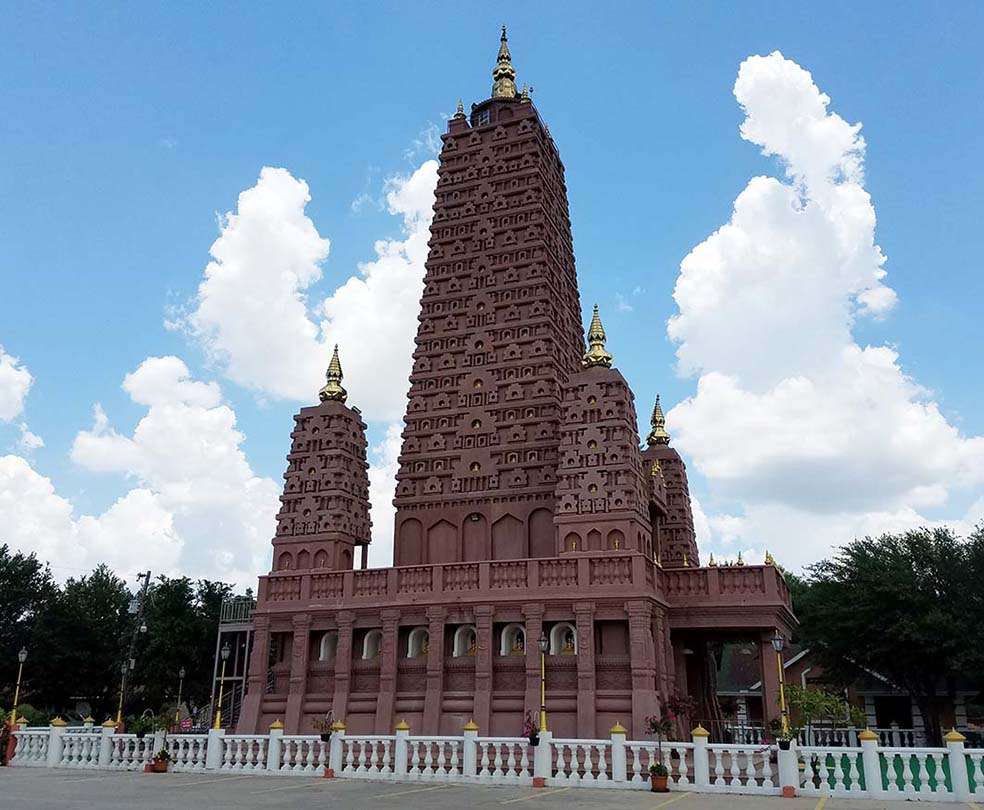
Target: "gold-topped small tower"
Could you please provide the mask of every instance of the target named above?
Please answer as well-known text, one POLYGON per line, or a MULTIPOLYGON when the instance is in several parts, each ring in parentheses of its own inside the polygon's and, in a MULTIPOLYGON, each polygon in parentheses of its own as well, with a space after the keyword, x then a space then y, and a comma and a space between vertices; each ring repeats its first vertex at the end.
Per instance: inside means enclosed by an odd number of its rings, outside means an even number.
POLYGON ((344 403, 347 397, 347 393, 345 389, 341 384, 343 378, 343 374, 338 354, 338 347, 336 343, 333 353, 326 375, 326 385, 320 389, 319 397, 322 402, 329 401, 329 400, 344 403))
POLYGON ((511 62, 511 56, 508 46, 506 30, 507 26, 503 25, 500 40, 500 45, 497 58, 497 63, 492 73, 494 81, 492 92, 492 98, 515 98, 517 94, 515 81, 516 72, 511 62))
POLYGON ((651 447, 655 445, 669 445, 670 437, 665 428, 665 417, 661 407, 659 394, 657 396, 651 418, 651 430, 647 437, 647 445, 651 447))
POLYGON ((598 366, 611 367, 613 358, 611 354, 605 350, 606 334, 602 325, 597 304, 593 307, 593 314, 587 334, 589 347, 582 360, 582 367, 589 368, 598 366))
POLYGON ((457 102, 456 111, 453 117, 457 119, 461 119, 466 117, 465 115, 463 102, 460 98, 457 102))

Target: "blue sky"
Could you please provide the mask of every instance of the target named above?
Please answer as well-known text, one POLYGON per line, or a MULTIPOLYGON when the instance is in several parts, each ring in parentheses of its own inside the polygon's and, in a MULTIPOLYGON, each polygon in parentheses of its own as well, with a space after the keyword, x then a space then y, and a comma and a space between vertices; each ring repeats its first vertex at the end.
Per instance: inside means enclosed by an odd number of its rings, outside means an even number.
MULTIPOLYGON (((716 3, 632 4, 557 3, 516 10, 434 3, 320 4, 16 4, 7 8, 0 44, 4 112, 0 126, 0 345, 29 369, 34 382, 20 415, 0 425, 0 453, 22 454, 81 515, 99 515, 146 475, 138 470, 96 471, 69 456, 76 434, 91 428, 97 401, 118 433, 128 436, 146 411, 120 385, 148 356, 177 355, 196 379, 218 382, 245 438, 242 448, 255 475, 280 482, 296 400, 279 399, 231 382, 191 335, 163 327, 169 313, 192 302, 219 228, 218 215, 235 210, 238 194, 254 185, 263 166, 283 167, 311 189, 305 213, 331 245, 322 279, 306 290, 309 300, 325 297, 374 257, 375 240, 403 238, 402 219, 379 204, 387 178, 411 175, 429 156, 426 133, 442 126, 458 98, 476 102, 488 94, 499 26, 506 22, 520 81, 528 82, 565 160, 583 306, 599 302, 616 362, 633 385, 643 418, 657 390, 669 406, 695 394, 696 379, 678 376, 665 322, 679 310, 672 297, 682 258, 728 220, 736 197, 754 175, 784 176, 776 161, 737 134, 744 116, 731 90, 743 59, 777 50, 808 71, 844 121, 862 123, 866 144, 864 183, 877 213, 876 236, 898 304, 882 318, 859 318, 852 326, 857 344, 895 346, 901 369, 929 391, 947 422, 968 437, 984 435, 981 375, 984 189, 981 159, 984 83, 980 57, 984 10, 978 2, 945 4, 747 3, 732 9, 716 3), (24 453, 17 446, 22 421, 44 439, 44 447, 24 453)), ((704 477, 692 463, 693 487, 706 511, 726 518, 740 514, 743 496, 704 477)), ((966 518, 982 489, 974 476, 947 500, 914 505, 926 519, 966 518)), ((718 547, 756 547, 755 538, 731 536, 725 519, 713 529, 718 547)), ((384 438, 387 420, 371 423, 372 441, 384 438)))

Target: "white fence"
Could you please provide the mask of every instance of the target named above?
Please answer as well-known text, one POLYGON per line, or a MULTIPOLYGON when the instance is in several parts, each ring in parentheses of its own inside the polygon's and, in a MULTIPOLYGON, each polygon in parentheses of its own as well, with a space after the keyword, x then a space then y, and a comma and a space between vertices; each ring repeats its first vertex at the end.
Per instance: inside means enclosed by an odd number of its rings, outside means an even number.
POLYGON ((713 744, 700 726, 694 730, 691 742, 663 742, 661 754, 653 741, 627 741, 625 730, 617 724, 606 739, 555 739, 545 731, 535 747, 526 738, 482 737, 471 723, 460 736, 413 736, 403 723, 393 735, 347 734, 341 725, 328 742, 314 735, 286 735, 277 723, 267 735, 233 735, 217 729, 206 734, 137 736, 117 733, 111 724, 100 728, 32 727, 14 730, 15 748, 11 766, 88 769, 142 770, 162 748, 170 753, 172 770, 187 772, 222 771, 362 779, 445 782, 466 781, 489 784, 582 786, 621 789, 649 789, 649 766, 661 762, 669 773, 669 789, 727 794, 832 796, 941 801, 984 800, 984 749, 966 749, 963 737, 954 731, 947 735, 945 748, 882 747, 879 735, 869 729, 859 734, 857 744, 800 746, 792 742, 789 751, 761 744, 713 744))

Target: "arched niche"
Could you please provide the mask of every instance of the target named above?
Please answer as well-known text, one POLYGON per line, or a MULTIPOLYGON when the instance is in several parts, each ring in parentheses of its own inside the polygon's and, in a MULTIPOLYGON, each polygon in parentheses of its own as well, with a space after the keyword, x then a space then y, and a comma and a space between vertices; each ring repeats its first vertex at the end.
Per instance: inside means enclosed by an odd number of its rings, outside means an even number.
POLYGON ((321 549, 316 552, 314 556, 314 568, 321 569, 328 567, 328 556, 325 550, 321 549))
POLYGON ((285 551, 280 553, 277 559, 277 570, 289 570, 293 568, 293 558, 290 552, 285 551))
POLYGON ((463 561, 478 561, 488 559, 487 545, 488 541, 488 522, 483 514, 476 512, 470 514, 466 517, 462 526, 463 546, 463 561))
POLYGON ((624 550, 626 547, 624 534, 619 529, 614 529, 609 532, 607 538, 607 548, 610 550, 624 550))
POLYGON ((422 552, 423 531, 421 521, 411 518, 403 522, 400 526, 398 543, 396 548, 398 565, 414 565, 423 563, 422 552))
POLYGON ((477 648, 477 632, 474 625, 462 625, 456 629, 453 638, 453 642, 452 653, 453 657, 474 656, 477 648))
POLYGON ((494 523, 492 527, 492 558, 496 560, 507 559, 516 559, 525 556, 525 528, 522 522, 512 515, 507 514, 494 523))
POLYGON ((588 532, 586 546, 586 550, 602 550, 602 535, 598 530, 593 529, 588 532))
POLYGON ((577 636, 575 626, 568 622, 561 622, 554 625, 551 629, 549 635, 549 655, 577 655, 577 636))
POLYGON ((529 553, 532 558, 543 558, 555 556, 555 530, 553 522, 553 511, 546 509, 536 509, 531 514, 529 520, 529 553))
POLYGON ((505 626, 502 631, 500 638, 500 656, 519 655, 525 655, 525 629, 523 625, 518 623, 512 623, 505 626))
POLYGON ((570 552, 574 552, 581 550, 580 537, 577 532, 569 532, 564 539, 563 551, 570 552))
POLYGON ((352 570, 353 566, 353 558, 351 548, 346 547, 341 550, 340 557, 340 570, 352 570))
POLYGON ((308 570, 310 567, 310 553, 305 549, 298 551, 296 567, 299 570, 308 570))
POLYGON ((382 632, 379 628, 368 631, 363 641, 362 660, 370 660, 375 659, 379 656, 382 640, 382 632))
POLYGON ((327 631, 321 637, 319 644, 318 661, 325 663, 333 664, 336 658, 338 639, 338 635, 337 631, 327 631))
POLYGON ((454 562, 458 560, 457 545, 457 530, 451 523, 445 520, 441 520, 429 528, 427 536, 427 547, 428 551, 427 562, 432 563, 443 563, 454 562))
POLYGON ((427 627, 420 627, 412 628, 408 636, 406 658, 418 658, 427 654, 429 646, 429 635, 427 627))

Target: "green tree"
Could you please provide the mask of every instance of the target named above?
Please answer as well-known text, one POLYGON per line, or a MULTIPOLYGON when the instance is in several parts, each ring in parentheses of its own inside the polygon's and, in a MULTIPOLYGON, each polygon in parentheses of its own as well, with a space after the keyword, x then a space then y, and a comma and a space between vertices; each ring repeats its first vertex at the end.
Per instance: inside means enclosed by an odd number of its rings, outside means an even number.
POLYGON ((114 698, 118 695, 117 690, 125 647, 133 621, 127 610, 131 596, 124 583, 105 566, 99 566, 90 575, 68 580, 61 591, 54 590, 39 611, 32 636, 32 646, 36 653, 32 656, 33 690, 31 701, 35 706, 59 712, 72 710, 77 701, 87 701, 99 717, 115 712, 114 698))
POLYGON ((41 563, 34 554, 11 553, 8 544, 0 545, 0 618, 0 678, 0 707, 9 708, 13 700, 18 667, 17 655, 20 649, 28 648, 29 662, 25 667, 21 695, 22 700, 28 696, 37 680, 34 676, 35 666, 39 651, 33 644, 32 635, 38 612, 56 590, 47 566, 41 563))
POLYGON ((953 695, 958 679, 980 677, 984 671, 984 597, 980 584, 984 579, 984 527, 978 527, 965 542, 946 529, 925 529, 855 541, 808 569, 807 587, 798 587, 796 610, 801 622, 802 640, 814 650, 831 681, 846 685, 867 671, 877 672, 908 693, 920 709, 927 739, 933 745, 941 744, 938 696, 953 695))

